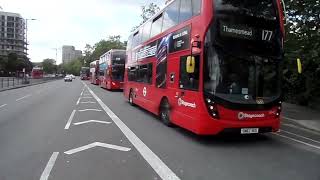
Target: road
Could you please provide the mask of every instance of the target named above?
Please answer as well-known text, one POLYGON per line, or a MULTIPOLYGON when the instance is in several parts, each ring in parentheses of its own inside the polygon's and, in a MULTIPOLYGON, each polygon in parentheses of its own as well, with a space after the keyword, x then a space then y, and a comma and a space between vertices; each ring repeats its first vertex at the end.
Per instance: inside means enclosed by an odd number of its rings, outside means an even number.
POLYGON ((139 180, 145 179, 156 180, 164 179, 209 180, 271 180, 299 180, 303 179, 314 180, 320 180, 320 134, 297 127, 287 122, 283 122, 282 131, 278 133, 248 136, 199 137, 180 128, 169 128, 165 126, 153 115, 137 107, 130 106, 123 97, 122 92, 111 92, 79 80, 69 83, 60 80, 42 84, 8 91, 0 92, 0 180, 7 180, 100 180, 104 179, 139 180))

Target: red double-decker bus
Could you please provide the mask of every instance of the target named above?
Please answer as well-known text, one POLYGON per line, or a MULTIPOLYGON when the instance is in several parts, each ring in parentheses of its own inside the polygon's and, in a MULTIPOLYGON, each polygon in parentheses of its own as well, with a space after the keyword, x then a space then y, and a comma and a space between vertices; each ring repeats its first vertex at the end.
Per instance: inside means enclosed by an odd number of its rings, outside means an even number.
POLYGON ((33 79, 39 79, 43 78, 44 74, 43 68, 41 67, 35 67, 32 69, 31 76, 33 79))
POLYGON ((124 50, 116 49, 112 49, 106 53, 101 56, 99 61, 100 67, 100 86, 103 88, 110 90, 116 90, 123 89, 124 73, 125 61, 126 55, 126 51, 124 50))
POLYGON ((97 60, 90 63, 90 71, 91 83, 95 85, 99 85, 100 84, 99 73, 100 75, 99 66, 99 60, 97 60))
POLYGON ((228 132, 243 134, 274 132, 279 130, 281 106, 281 66, 283 59, 284 28, 282 10, 280 0, 241 1, 237 0, 174 0, 162 10, 138 28, 128 39, 124 94, 130 103, 138 105, 155 114, 168 126, 177 125, 198 134, 205 135, 211 135, 228 132))
POLYGON ((80 74, 80 79, 83 80, 90 80, 90 67, 81 67, 80 74))

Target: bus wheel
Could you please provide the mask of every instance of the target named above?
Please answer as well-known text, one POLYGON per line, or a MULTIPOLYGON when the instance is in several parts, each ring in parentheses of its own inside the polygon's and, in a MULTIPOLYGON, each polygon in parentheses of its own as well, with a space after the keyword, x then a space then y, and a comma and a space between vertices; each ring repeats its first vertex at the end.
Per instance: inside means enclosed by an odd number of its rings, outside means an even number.
POLYGON ((133 95, 134 97, 133 92, 134 91, 130 90, 129 97, 129 101, 130 105, 134 106, 133 99, 133 95))
POLYGON ((161 120, 165 125, 169 127, 173 127, 173 124, 170 119, 170 107, 169 103, 167 99, 165 99, 161 102, 160 109, 160 113, 159 115, 161 120))

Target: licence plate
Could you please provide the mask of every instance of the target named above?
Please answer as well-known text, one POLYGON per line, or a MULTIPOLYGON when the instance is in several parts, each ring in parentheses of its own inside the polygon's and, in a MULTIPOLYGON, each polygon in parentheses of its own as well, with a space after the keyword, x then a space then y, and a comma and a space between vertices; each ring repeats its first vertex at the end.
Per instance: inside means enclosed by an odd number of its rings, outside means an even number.
POLYGON ((259 133, 259 128, 242 128, 241 130, 241 134, 255 134, 259 133))

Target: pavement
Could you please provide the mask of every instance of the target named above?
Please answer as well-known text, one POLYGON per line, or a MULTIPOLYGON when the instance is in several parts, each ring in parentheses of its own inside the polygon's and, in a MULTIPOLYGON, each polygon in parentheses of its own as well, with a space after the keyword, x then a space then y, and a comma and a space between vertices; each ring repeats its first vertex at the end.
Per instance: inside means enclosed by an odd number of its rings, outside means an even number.
POLYGON ((296 125, 290 122, 283 121, 280 132, 274 133, 245 136, 197 136, 180 128, 170 128, 164 125, 152 114, 138 107, 130 106, 121 92, 107 91, 91 84, 78 80, 69 83, 58 80, 42 84, 8 91, 0 92, 0 180, 7 180, 98 180, 103 179, 118 180, 161 180, 213 180, 271 180, 299 180, 303 179, 314 180, 320 180, 320 133, 296 125))
POLYGON ((316 110, 310 109, 310 108, 288 103, 283 103, 283 114, 282 118, 286 121, 290 122, 308 129, 319 132, 320 134, 320 112, 316 110))

